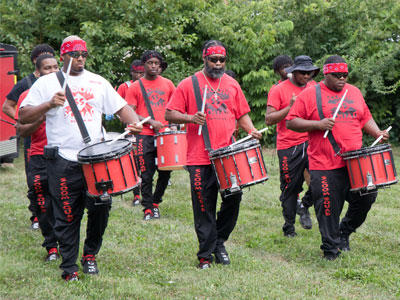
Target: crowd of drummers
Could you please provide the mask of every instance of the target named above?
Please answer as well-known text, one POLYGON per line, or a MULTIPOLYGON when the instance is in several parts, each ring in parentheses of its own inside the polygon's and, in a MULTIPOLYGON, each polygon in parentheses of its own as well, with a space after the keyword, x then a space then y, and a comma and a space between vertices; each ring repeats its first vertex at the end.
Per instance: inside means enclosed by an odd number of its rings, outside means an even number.
MULTIPOLYGON (((171 171, 188 170, 195 229, 199 246, 197 254, 199 269, 211 268, 213 263, 229 265, 231 260, 225 245, 237 222, 244 187, 264 182, 268 177, 259 141, 264 130, 257 130, 249 116, 250 107, 234 73, 226 69, 229 48, 217 40, 207 40, 199 51, 203 64, 202 68, 176 85, 161 74, 169 66, 159 51, 148 50, 130 65, 131 80, 123 83, 116 89, 104 78, 84 68, 90 52, 84 40, 72 34, 62 41, 60 49, 61 70, 52 47, 45 44, 34 47, 31 58, 36 70, 17 83, 8 95, 2 110, 16 122, 19 136, 24 137, 26 169, 32 228, 41 230, 44 240, 42 245, 47 251, 46 261, 59 260, 64 281, 79 281, 77 260, 80 247, 80 229, 85 207, 87 211, 86 235, 80 260, 83 273, 93 275, 100 273, 96 258, 100 250, 107 225, 113 196, 133 192, 132 206, 142 206, 144 223, 160 218, 164 193, 170 183, 171 171), (101 123, 104 117, 107 121, 117 116, 124 125, 126 132, 115 137, 106 133, 101 123), (236 141, 238 127, 249 135, 236 141), (217 210, 218 195, 222 201, 217 210), (157 170, 157 181, 152 184, 157 170)), ((322 68, 315 65, 309 56, 303 55, 292 58, 282 54, 274 59, 273 68, 280 79, 269 91, 266 106, 265 122, 267 126, 276 125, 283 224, 283 235, 288 238, 296 238, 295 220, 298 213, 302 228, 309 230, 312 226, 309 209, 314 206, 322 241, 323 258, 330 261, 338 258, 342 251, 350 251, 350 235, 363 224, 380 188, 398 182, 390 145, 377 143, 389 140, 389 129, 379 130, 359 89, 347 82, 349 67, 341 56, 335 55, 327 58, 322 68), (363 131, 377 140, 372 147, 362 147, 363 131), (339 220, 346 200, 349 204, 345 216, 339 220), (322 82, 313 81, 321 70, 323 74, 322 82), (300 200, 303 186, 308 187, 300 200)))

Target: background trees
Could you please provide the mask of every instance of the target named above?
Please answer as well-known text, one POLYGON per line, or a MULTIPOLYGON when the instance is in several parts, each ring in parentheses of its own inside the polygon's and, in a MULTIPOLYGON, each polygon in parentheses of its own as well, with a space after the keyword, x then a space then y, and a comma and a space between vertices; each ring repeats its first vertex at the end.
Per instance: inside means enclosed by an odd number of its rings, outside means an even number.
MULTIPOLYGON (((400 31, 400 3, 396 0, 368 0, 362 1, 340 0, 308 0, 300 1, 290 0, 232 1, 210 0, 166 0, 162 1, 148 0, 84 0, 47 1, 31 0, 5 0, 0 3, 0 41, 14 45, 19 49, 19 65, 22 77, 32 71, 29 56, 35 44, 48 43, 58 50, 62 39, 71 34, 78 34, 87 41, 90 51, 87 67, 108 79, 115 85, 129 79, 128 69, 132 60, 140 57, 145 49, 158 49, 170 64, 164 75, 177 83, 201 66, 201 43, 212 38, 219 39, 227 45, 229 57, 227 67, 235 72, 252 108, 251 116, 257 128, 263 128, 267 91, 277 79, 272 70, 272 59, 279 54, 287 54, 293 57, 303 54, 309 55, 320 67, 328 55, 339 54, 345 57, 349 64, 350 72, 349 82, 355 84, 362 90, 376 120, 382 128, 394 124, 392 136, 398 137, 400 133, 400 91, 400 49, 399 45, 400 31)), ((271 127, 264 140, 265 144, 272 144, 275 130, 271 127)))

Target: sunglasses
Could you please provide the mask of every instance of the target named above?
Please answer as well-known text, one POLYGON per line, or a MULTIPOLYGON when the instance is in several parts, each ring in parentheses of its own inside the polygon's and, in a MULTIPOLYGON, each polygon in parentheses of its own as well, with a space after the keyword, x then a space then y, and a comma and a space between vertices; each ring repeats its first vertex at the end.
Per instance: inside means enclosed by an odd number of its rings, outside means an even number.
POLYGON ((208 60, 213 63, 217 63, 218 61, 222 63, 224 63, 226 61, 226 57, 222 56, 221 57, 215 56, 207 56, 207 60, 208 60))
POLYGON ((340 79, 342 76, 345 80, 348 76, 348 73, 330 73, 332 76, 338 79, 340 79))
POLYGON ((88 56, 88 52, 84 51, 84 52, 75 51, 71 51, 71 52, 66 53, 71 57, 76 59, 80 57, 81 56, 83 57, 81 58, 86 58, 88 56))
POLYGON ((302 75, 311 75, 315 72, 313 71, 305 71, 299 70, 298 72, 302 75))

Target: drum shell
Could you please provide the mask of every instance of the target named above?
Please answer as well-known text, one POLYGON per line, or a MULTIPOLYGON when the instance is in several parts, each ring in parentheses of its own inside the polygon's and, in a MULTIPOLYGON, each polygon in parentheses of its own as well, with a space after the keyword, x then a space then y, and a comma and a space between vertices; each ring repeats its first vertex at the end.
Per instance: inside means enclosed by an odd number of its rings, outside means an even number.
POLYGON ((87 194, 92 197, 98 197, 106 193, 113 195, 119 195, 127 192, 135 188, 140 184, 141 180, 138 174, 135 158, 133 154, 133 148, 130 142, 126 140, 117 140, 120 141, 126 141, 124 147, 122 147, 116 151, 107 152, 102 154, 97 154, 92 156, 88 155, 83 155, 84 150, 90 147, 111 142, 109 141, 101 142, 82 149, 78 154, 78 160, 81 165, 87 188, 87 194), (109 186, 104 190, 99 190, 96 185, 103 182, 111 182, 111 186, 109 186))
POLYGON ((343 160, 345 161, 349 176, 351 188, 350 191, 355 192, 376 191, 376 189, 397 183, 398 182, 397 175, 391 148, 389 144, 383 144, 378 146, 362 148, 358 150, 346 152, 342 154, 343 160))
POLYGON ((269 178, 267 172, 263 158, 260 143, 256 139, 248 142, 211 151, 210 151, 209 155, 215 171, 220 187, 220 192, 225 192, 232 188, 233 185, 231 175, 235 176, 237 180, 237 184, 242 188, 266 181, 269 178))
POLYGON ((187 143, 186 132, 182 131, 164 131, 166 132, 158 133, 155 137, 155 145, 157 149, 157 155, 156 164, 159 170, 182 170, 186 166, 187 158, 187 143))

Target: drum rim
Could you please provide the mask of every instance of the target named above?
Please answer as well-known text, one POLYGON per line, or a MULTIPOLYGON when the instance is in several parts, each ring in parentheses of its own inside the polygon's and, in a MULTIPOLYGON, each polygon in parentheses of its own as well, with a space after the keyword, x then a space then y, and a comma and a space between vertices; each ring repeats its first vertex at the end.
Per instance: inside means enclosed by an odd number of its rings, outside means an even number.
POLYGON ((363 147, 357 150, 349 151, 340 154, 341 158, 342 156, 345 161, 347 159, 359 157, 354 155, 359 155, 361 154, 363 156, 371 154, 376 154, 389 151, 392 151, 391 144, 387 143, 383 144, 372 147, 363 147), (382 151, 385 149, 387 151, 382 151))
MULTIPOLYGON (((137 187, 141 184, 141 180, 138 180, 137 184, 135 186, 113 193, 109 193, 109 195, 114 196, 116 196, 121 195, 130 191, 137 187)), ((95 195, 88 192, 90 191, 86 190, 86 194, 90 197, 94 198, 98 198, 102 195, 95 195)))
MULTIPOLYGON (((259 183, 261 183, 265 181, 269 180, 269 178, 268 174, 265 175, 267 176, 260 179, 250 182, 240 185, 238 186, 242 189, 250 186, 255 185, 259 183)), ((225 189, 219 189, 219 192, 224 192, 230 189, 230 187, 229 187, 225 189)))
POLYGON ((113 141, 112 140, 108 140, 96 143, 92 145, 90 145, 80 150, 77 155, 78 161, 79 162, 88 164, 94 162, 100 162, 109 160, 113 159, 117 159, 130 153, 133 149, 132 142, 126 139, 120 139, 117 141, 124 141, 128 143, 121 148, 115 151, 113 151, 101 154, 97 154, 92 156, 82 155, 80 153, 90 147, 93 147, 97 145, 102 144, 109 142, 113 141))
POLYGON ((243 150, 249 150, 260 147, 261 149, 261 145, 259 141, 254 139, 254 140, 244 142, 233 146, 231 145, 221 148, 209 151, 209 157, 210 159, 223 157, 228 155, 223 155, 226 154, 231 155, 235 154, 239 152, 243 152, 243 150), (250 144, 251 144, 249 148, 244 149, 242 146, 250 144), (216 155, 219 154, 218 156, 216 155))
MULTIPOLYGON (((391 185, 398 183, 399 180, 396 177, 396 180, 383 183, 375 184, 376 188, 371 190, 371 192, 379 190, 377 189, 379 188, 391 185)), ((362 192, 368 189, 366 188, 368 187, 363 187, 359 188, 355 188, 349 190, 352 192, 362 192)))
POLYGON ((164 135, 179 134, 181 134, 186 135, 186 131, 174 131, 170 130, 172 131, 166 131, 157 133, 155 136, 156 137, 164 135))

